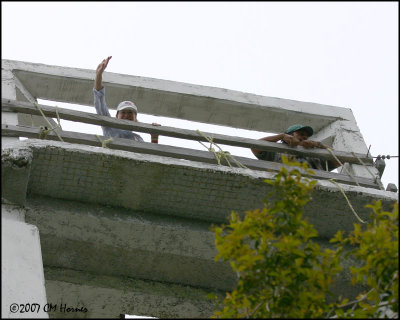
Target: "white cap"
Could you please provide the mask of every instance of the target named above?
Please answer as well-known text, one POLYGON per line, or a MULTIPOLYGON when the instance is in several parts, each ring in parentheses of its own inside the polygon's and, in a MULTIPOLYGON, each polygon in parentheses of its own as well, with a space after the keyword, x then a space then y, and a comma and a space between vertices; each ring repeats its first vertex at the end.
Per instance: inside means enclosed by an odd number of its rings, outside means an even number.
POLYGON ((137 109, 136 105, 132 102, 130 101, 124 101, 120 103, 117 108, 117 112, 121 110, 129 108, 130 109, 134 110, 136 113, 137 115, 137 109))

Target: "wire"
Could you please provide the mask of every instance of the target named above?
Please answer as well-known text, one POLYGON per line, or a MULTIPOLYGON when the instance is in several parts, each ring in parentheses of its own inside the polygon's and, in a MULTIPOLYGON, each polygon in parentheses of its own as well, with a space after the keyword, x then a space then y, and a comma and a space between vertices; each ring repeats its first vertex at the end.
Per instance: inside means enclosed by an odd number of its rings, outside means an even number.
POLYGON ((382 160, 386 159, 395 158, 400 156, 395 156, 385 155, 387 156, 383 155, 379 155, 376 157, 372 157, 375 158, 379 160, 380 159, 384 159, 382 160))

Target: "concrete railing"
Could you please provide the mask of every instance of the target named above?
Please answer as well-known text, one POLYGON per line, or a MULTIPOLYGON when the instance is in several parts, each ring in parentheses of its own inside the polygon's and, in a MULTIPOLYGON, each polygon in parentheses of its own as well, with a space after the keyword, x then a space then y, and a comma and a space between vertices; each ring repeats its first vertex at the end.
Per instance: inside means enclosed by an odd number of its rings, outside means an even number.
MULTIPOLYGON (((2 99, 2 112, 15 112, 39 116, 43 116, 91 124, 166 136, 199 141, 207 141, 206 136, 214 142, 232 146, 250 148, 319 158, 323 160, 330 160, 334 157, 327 150, 319 149, 306 149, 300 146, 295 148, 276 143, 253 139, 236 137, 206 132, 169 127, 165 126, 157 127, 147 124, 118 119, 89 113, 19 101, 8 99, 2 99)), ((210 152, 178 147, 131 141, 126 139, 113 138, 111 142, 107 143, 107 148, 116 149, 197 161, 209 163, 216 163, 216 156, 210 152)), ((45 139, 54 140, 61 139, 66 142, 76 143, 102 147, 102 142, 108 139, 107 137, 64 131, 57 129, 58 133, 49 132, 45 139)), ((343 174, 314 170, 316 179, 334 179, 339 182, 350 184, 358 184, 363 186, 375 188, 379 187, 373 178, 353 177, 343 174)), ((31 126, 22 126, 6 124, 2 124, 2 137, 16 137, 39 138, 41 134, 40 128, 31 126)), ((282 166, 276 163, 235 156, 234 158, 243 165, 254 170, 268 170, 277 171, 282 166)), ((362 154, 356 154, 340 151, 332 152, 342 163, 359 163, 360 160, 367 165, 372 165, 372 158, 362 154)), ((224 165, 228 165, 227 161, 221 158, 220 163, 224 165)), ((234 161, 230 164, 235 165, 234 161)))

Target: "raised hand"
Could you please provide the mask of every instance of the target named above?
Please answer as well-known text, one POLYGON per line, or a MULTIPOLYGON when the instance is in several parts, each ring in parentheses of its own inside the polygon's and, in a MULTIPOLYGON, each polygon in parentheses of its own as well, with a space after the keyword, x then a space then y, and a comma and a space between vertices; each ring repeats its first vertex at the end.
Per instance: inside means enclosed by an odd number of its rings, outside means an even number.
POLYGON ((112 57, 113 56, 109 56, 100 63, 97 68, 96 71, 95 83, 94 86, 97 91, 101 90, 103 86, 102 85, 102 75, 107 66, 109 61, 112 57))
POLYGON ((111 56, 108 57, 101 62, 98 66, 96 70, 96 74, 102 74, 106 68, 110 59, 113 57, 111 56))

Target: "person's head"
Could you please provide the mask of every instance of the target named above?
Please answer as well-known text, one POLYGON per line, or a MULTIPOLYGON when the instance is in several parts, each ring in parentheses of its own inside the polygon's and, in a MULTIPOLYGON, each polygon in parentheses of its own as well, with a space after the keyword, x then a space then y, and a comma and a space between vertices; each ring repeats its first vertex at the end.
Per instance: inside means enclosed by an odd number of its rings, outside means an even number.
POLYGON ((137 121, 137 108, 135 104, 133 102, 129 101, 123 101, 118 105, 117 109, 116 118, 121 119, 129 120, 133 121, 137 121))
POLYGON ((313 131, 312 127, 308 126, 304 126, 299 124, 296 124, 291 126, 284 132, 287 134, 293 135, 297 140, 301 141, 306 140, 313 135, 313 131))

